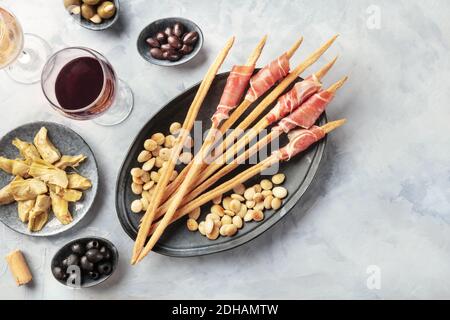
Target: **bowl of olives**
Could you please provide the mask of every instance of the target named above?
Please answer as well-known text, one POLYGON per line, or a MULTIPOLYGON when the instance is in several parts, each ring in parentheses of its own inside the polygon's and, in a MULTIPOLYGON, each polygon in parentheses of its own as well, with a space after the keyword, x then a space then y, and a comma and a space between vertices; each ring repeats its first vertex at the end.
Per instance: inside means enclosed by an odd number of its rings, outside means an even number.
POLYGON ((185 18, 173 17, 171 18, 166 18, 154 21, 143 29, 140 34, 137 41, 137 49, 141 56, 150 63, 161 66, 174 66, 186 63, 194 58, 200 50, 203 44, 203 35, 201 29, 193 22, 185 18))
POLYGON ((64 5, 67 11, 68 11, 78 24, 88 29, 96 31, 107 29, 117 21, 120 7, 119 0, 63 0, 64 5))
POLYGON ((56 280, 65 285, 76 288, 85 288, 94 286, 103 282, 110 277, 116 268, 118 261, 118 252, 115 246, 109 241, 105 239, 97 237, 90 237, 88 238, 83 238, 71 241, 58 250, 54 256, 51 263, 51 271, 56 280))

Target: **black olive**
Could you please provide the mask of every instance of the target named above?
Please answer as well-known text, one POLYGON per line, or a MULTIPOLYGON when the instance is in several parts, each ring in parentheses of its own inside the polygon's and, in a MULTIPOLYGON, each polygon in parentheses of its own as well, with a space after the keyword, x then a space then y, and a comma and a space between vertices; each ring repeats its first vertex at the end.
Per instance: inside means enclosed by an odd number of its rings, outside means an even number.
POLYGON ((67 258, 63 260, 62 264, 64 265, 62 266, 68 267, 72 265, 78 265, 79 263, 79 258, 77 254, 71 253, 67 258))
POLYGON ((102 255, 104 260, 110 260, 111 256, 110 252, 106 247, 102 247, 100 248, 100 252, 102 255))
POLYGON ((111 263, 107 262, 103 262, 105 263, 100 263, 97 267, 98 272, 101 274, 107 275, 111 273, 112 269, 112 267, 111 263))
POLYGON ((82 256, 80 260, 80 264, 81 268, 85 271, 90 271, 94 270, 94 264, 88 260, 86 256, 82 256))
POLYGON ((100 246, 99 242, 97 240, 93 240, 89 242, 88 242, 86 246, 86 250, 92 249, 95 248, 93 249, 98 249, 100 246))
POLYGON ((64 268, 58 267, 54 267, 52 271, 52 272, 56 279, 61 280, 63 280, 67 278, 67 274, 66 273, 63 269, 64 268))
POLYGON ((102 260, 103 259, 103 255, 100 253, 98 249, 91 249, 87 251, 85 255, 88 260, 93 263, 96 263, 102 260))
POLYGON ((85 251, 83 246, 79 243, 74 243, 73 245, 72 243, 71 250, 72 252, 79 255, 83 255, 85 251))
POLYGON ((96 280, 100 277, 99 273, 94 271, 90 271, 88 274, 91 279, 96 280))

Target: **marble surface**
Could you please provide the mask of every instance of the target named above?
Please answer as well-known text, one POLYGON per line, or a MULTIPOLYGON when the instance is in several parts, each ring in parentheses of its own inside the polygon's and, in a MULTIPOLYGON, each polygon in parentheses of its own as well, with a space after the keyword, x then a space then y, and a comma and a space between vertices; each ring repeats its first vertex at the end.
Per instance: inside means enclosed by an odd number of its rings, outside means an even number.
POLYGON ((332 1, 172 1, 122 0, 122 15, 114 29, 102 32, 81 29, 64 12, 57 0, 49 1, 2 0, 20 19, 26 31, 37 33, 49 41, 54 50, 67 46, 82 45, 97 49, 107 56, 120 76, 129 83, 135 93, 135 108, 128 121, 112 128, 100 127, 91 122, 75 122, 59 116, 46 103, 39 85, 24 86, 13 82, 0 71, 0 135, 28 121, 49 120, 67 125, 82 135, 95 151, 101 170, 100 194, 89 217, 76 229, 62 236, 43 239, 27 238, 0 226, 0 257, 16 247, 24 249, 36 279, 31 287, 15 287, 4 260, 0 258, 0 299, 26 299, 211 298, 227 299, 302 298, 339 299, 450 298, 450 108, 449 3, 443 0, 415 1, 338 0, 332 1), (263 33, 269 33, 269 41, 260 60, 260 66, 283 51, 300 35, 305 35, 305 44, 293 60, 297 62, 336 31, 341 34, 340 39, 320 62, 324 62, 339 54, 339 62, 324 83, 329 84, 347 73, 351 79, 328 110, 330 119, 347 117, 348 124, 330 137, 325 160, 313 186, 291 215, 273 229, 249 244, 229 252, 200 258, 178 259, 155 254, 133 269, 128 264, 132 242, 121 229, 114 208, 114 185, 118 169, 129 144, 140 128, 164 103, 200 79, 227 37, 233 34, 238 37, 235 47, 223 70, 243 61, 263 33), (60 245, 74 238, 94 234, 107 237, 116 244, 122 256, 117 273, 104 286, 83 290, 67 289, 52 279, 49 266, 51 257, 60 245), (163 68, 150 65, 138 55, 135 44, 139 31, 152 20, 168 16, 183 16, 197 22, 206 35, 204 49, 192 63, 174 68, 163 68))

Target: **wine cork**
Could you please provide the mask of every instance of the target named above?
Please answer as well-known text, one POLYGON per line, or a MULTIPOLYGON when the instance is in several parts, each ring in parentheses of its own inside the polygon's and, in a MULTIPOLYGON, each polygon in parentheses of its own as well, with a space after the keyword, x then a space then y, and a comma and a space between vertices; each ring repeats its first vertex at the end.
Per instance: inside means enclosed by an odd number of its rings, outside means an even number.
POLYGON ((15 250, 6 256, 6 260, 10 270, 15 280, 17 285, 20 286, 29 283, 32 279, 32 275, 30 271, 24 256, 20 250, 15 250))

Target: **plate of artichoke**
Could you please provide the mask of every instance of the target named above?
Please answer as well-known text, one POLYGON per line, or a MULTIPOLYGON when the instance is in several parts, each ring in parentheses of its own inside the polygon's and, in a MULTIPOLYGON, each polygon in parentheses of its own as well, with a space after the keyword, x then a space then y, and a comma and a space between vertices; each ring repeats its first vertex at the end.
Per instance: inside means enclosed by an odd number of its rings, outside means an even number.
POLYGON ((11 131, 0 140, 0 221, 17 232, 33 236, 47 236, 59 234, 71 228, 84 217, 92 205, 97 191, 98 181, 98 168, 93 152, 81 136, 72 130, 59 124, 48 122, 35 122, 18 127, 11 131))

